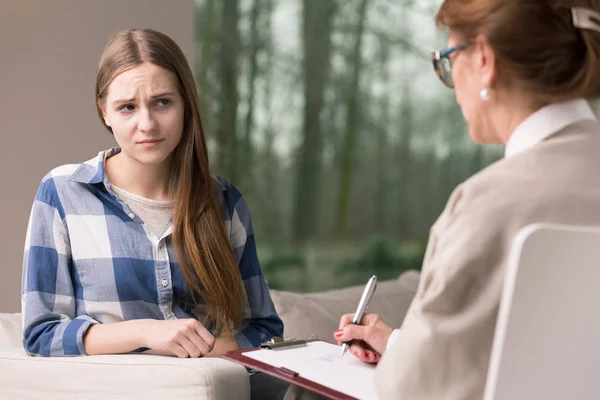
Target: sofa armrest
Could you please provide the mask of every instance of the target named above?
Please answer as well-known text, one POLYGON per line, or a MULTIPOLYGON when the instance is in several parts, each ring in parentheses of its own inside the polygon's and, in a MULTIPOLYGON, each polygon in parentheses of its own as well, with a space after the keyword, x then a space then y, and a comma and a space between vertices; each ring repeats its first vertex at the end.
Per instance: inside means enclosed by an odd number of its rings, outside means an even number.
MULTIPOLYGON (((277 311, 284 324, 284 333, 286 338, 309 338, 314 334, 322 340, 334 343, 333 332, 338 328, 340 318, 344 313, 354 313, 365 285, 358 285, 348 288, 316 293, 296 293, 284 291, 271 290, 271 295, 277 311)), ((367 311, 377 313, 392 327, 400 327, 407 311, 416 293, 419 279, 419 273, 415 271, 407 271, 397 279, 379 282, 376 292, 367 311)))
POLYGON ((5 399, 29 398, 62 399, 66 398, 107 399, 154 399, 161 400, 173 398, 182 399, 250 399, 250 386, 248 372, 243 366, 221 358, 181 359, 169 357, 140 354, 73 357, 31 357, 26 354, 21 343, 21 314, 0 314, 0 388, 0 398, 5 399))

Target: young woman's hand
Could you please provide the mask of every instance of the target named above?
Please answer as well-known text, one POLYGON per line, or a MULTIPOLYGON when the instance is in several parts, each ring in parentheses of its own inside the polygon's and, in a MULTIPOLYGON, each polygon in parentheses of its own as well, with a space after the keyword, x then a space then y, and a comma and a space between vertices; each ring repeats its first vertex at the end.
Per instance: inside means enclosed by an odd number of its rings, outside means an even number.
POLYGON ((145 352, 149 354, 168 355, 174 355, 180 358, 197 358, 205 355, 212 351, 215 343, 215 338, 198 320, 190 318, 191 319, 165 320, 147 320, 142 333, 143 337, 142 342, 143 346, 151 349, 145 352))
POLYGON ((352 324, 353 314, 347 314, 341 317, 339 329, 333 334, 339 345, 347 341, 354 341, 349 349, 357 358, 364 362, 371 363, 377 363, 385 351, 389 338, 394 329, 388 325, 377 314, 369 313, 364 315, 361 321, 361 325, 352 324))

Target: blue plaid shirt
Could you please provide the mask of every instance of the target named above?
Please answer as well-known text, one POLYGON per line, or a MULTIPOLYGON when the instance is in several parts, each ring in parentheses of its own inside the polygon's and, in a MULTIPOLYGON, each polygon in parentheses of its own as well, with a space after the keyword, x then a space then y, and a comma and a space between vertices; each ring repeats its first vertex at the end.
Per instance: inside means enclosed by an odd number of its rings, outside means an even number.
MULTIPOLYGON (((96 323, 110 323, 134 319, 162 319, 195 318, 203 322, 206 305, 193 303, 174 255, 172 243, 172 227, 170 222, 161 237, 146 232, 142 222, 124 202, 120 202, 113 193, 104 168, 105 154, 107 158, 121 151, 116 148, 98 154, 96 158, 81 164, 64 165, 53 170, 42 180, 33 205, 27 233, 23 265, 22 296, 24 346, 29 355, 48 356, 69 356, 86 355, 82 337, 90 325, 96 323)), ((225 212, 224 218, 227 232, 236 257, 247 297, 242 329, 234 334, 240 348, 256 347, 262 342, 283 334, 283 324, 276 312, 258 261, 252 225, 248 208, 240 193, 234 186, 220 178, 215 178, 225 212)))

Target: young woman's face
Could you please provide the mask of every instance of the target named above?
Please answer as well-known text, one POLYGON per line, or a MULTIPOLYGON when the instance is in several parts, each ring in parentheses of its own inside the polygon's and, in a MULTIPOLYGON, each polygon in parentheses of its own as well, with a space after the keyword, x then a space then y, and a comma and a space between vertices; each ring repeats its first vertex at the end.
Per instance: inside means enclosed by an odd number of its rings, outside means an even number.
POLYGON ((122 73, 115 78, 109 86, 103 110, 104 122, 112 129, 115 139, 122 150, 123 155, 143 164, 155 165, 164 163, 180 141, 183 131, 185 106, 179 90, 175 74, 154 64, 143 63, 122 73))

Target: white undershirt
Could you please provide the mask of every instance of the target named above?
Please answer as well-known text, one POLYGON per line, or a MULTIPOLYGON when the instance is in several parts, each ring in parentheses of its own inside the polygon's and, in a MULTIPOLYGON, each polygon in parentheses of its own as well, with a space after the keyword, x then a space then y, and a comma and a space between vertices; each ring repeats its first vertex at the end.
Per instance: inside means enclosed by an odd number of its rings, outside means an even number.
POLYGON ((171 218, 173 213, 174 201, 165 201, 149 199, 126 191, 116 186, 112 185, 112 189, 119 200, 126 203, 132 211, 144 222, 145 228, 158 237, 160 237, 171 218))

